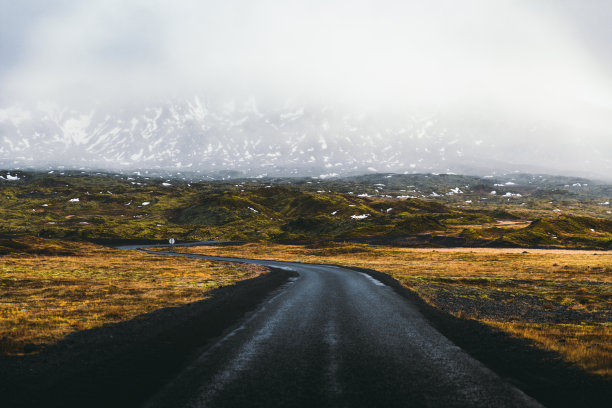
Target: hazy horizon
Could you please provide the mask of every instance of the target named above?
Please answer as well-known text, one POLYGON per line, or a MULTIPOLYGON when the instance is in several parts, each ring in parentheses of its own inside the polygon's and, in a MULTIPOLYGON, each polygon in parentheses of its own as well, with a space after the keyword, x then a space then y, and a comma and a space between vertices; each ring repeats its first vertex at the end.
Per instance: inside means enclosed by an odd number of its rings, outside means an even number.
POLYGON ((209 1, 123 1, 27 0, 18 3, 0 0, 3 12, 0 18, 0 164, 57 162, 79 167, 78 159, 110 168, 199 166, 203 170, 264 168, 268 165, 302 167, 310 163, 328 171, 375 167, 372 163, 389 163, 385 171, 434 171, 481 167, 515 171, 535 169, 556 173, 609 178, 612 167, 612 4, 604 0, 528 1, 319 1, 253 2, 233 0, 219 4, 209 1), (301 110, 303 115, 296 119, 288 116, 301 110), (241 151, 221 144, 242 145, 241 151), (228 110, 223 106, 234 103, 238 108, 228 110))

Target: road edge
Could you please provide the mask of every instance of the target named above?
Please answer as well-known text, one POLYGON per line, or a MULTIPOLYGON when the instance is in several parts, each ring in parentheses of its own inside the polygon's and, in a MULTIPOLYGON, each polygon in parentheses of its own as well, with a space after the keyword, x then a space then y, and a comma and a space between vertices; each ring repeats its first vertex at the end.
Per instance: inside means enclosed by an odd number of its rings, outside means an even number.
POLYGON ((289 271, 270 267, 269 273, 228 286, 219 288, 207 293, 210 298, 176 307, 163 308, 127 321, 73 333, 40 353, 33 355, 4 357, 0 358, 0 401, 3 406, 14 407, 130 407, 139 406, 164 385, 171 380, 203 350, 231 329, 296 274, 289 271))
POLYGON ((610 382, 591 374, 587 373, 575 366, 562 360, 557 353, 541 349, 528 340, 512 337, 500 330, 474 320, 458 318, 425 302, 417 293, 404 286, 390 275, 373 269, 342 266, 348 269, 367 274, 392 288, 398 294, 414 304, 435 329, 502 378, 547 407, 575 407, 579 406, 606 407, 612 399, 612 388, 610 382))

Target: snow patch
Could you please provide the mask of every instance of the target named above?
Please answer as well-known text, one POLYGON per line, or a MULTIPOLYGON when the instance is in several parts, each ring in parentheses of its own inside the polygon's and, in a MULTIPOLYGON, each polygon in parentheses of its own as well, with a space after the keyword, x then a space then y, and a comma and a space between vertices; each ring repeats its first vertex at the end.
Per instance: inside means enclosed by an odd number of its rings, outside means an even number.
POLYGON ((0 179, 6 180, 9 181, 16 181, 21 179, 17 176, 16 175, 14 176, 9 173, 7 173, 6 178, 1 176, 0 175, 0 179))

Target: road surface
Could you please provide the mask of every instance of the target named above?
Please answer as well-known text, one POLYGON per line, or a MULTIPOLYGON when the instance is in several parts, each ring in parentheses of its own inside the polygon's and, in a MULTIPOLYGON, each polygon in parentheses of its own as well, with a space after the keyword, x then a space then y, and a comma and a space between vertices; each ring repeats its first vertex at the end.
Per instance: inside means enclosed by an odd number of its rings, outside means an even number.
POLYGON ((392 289, 366 274, 340 267, 283 262, 217 257, 161 252, 170 255, 249 263, 292 270, 300 274, 276 292, 232 330, 202 352, 196 360, 148 402, 147 407, 453 407, 539 407, 538 403, 499 377, 435 330, 410 302, 392 289))

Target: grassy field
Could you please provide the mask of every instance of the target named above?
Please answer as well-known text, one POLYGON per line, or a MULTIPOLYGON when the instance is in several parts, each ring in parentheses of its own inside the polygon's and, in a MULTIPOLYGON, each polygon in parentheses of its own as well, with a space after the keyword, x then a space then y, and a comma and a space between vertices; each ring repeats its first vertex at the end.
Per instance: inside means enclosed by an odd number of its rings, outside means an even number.
POLYGON ((477 320, 556 351, 591 372, 611 377, 611 319, 612 255, 591 249, 612 249, 612 186, 576 178, 515 174, 497 177, 419 174, 378 174, 330 180, 307 178, 220 180, 176 178, 137 174, 111 174, 74 171, 18 172, 10 179, 0 179, 0 248, 0 353, 18 353, 58 339, 71 332, 131 318, 152 310, 203 298, 207 290, 263 273, 259 268, 118 251, 82 242, 99 239, 225 239, 261 242, 232 248, 189 249, 227 255, 321 262, 372 268, 389 274, 436 307, 454 315, 477 320), (535 248, 589 248, 581 253, 530 249, 535 248), (463 246, 465 250, 441 248, 463 246))
POLYGON ((325 180, 303 179, 252 179, 231 181, 192 181, 135 175, 74 172, 18 172, 15 181, 0 179, 0 212, 5 215, 0 227, 0 236, 33 236, 88 240, 134 238, 153 239, 222 239, 287 243, 310 243, 325 240, 347 240, 413 246, 561 247, 612 249, 612 211, 609 206, 612 186, 590 184, 589 180, 562 178, 545 181, 537 176, 513 177, 512 181, 453 175, 375 175, 353 179, 325 180))
POLYGON ((130 319, 160 308, 179 305, 203 299, 211 289, 232 284, 238 281, 251 278, 266 272, 266 268, 250 265, 241 265, 184 258, 152 255, 134 251, 120 251, 92 244, 28 237, 16 239, 0 239, 0 355, 13 354, 36 351, 42 345, 55 342, 72 332, 130 319))
POLYGON ((477 320, 500 329, 512 335, 530 339, 540 347, 558 352, 563 358, 580 366, 589 372, 612 379, 612 253, 588 251, 503 249, 411 249, 339 243, 335 244, 296 246, 269 244, 249 244, 240 246, 176 248, 179 252, 334 264, 369 268, 390 274, 430 304, 458 317, 477 320))

